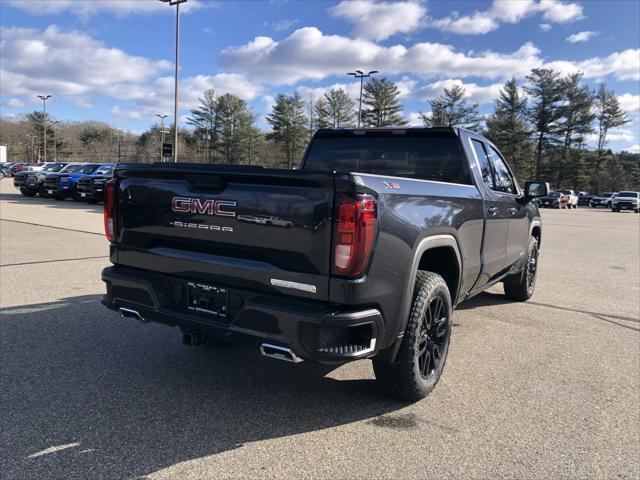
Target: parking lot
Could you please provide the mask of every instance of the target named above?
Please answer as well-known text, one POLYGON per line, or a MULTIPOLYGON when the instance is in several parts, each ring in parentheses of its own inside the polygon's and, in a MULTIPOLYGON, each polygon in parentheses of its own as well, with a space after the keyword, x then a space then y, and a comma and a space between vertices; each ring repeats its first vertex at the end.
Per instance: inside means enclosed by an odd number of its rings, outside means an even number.
POLYGON ((13 190, 11 178, 0 181, 0 334, 1 478, 307 478, 639 478, 640 469, 640 215, 582 208, 575 210, 543 210, 542 249, 536 295, 527 303, 507 303, 498 286, 460 306, 455 315, 451 350, 441 383, 426 400, 411 405, 387 397, 374 383, 370 361, 360 361, 333 369, 307 363, 292 365, 261 357, 257 351, 241 346, 185 347, 178 329, 124 321, 98 303, 104 290, 99 274, 108 261, 101 206, 23 197, 13 190))

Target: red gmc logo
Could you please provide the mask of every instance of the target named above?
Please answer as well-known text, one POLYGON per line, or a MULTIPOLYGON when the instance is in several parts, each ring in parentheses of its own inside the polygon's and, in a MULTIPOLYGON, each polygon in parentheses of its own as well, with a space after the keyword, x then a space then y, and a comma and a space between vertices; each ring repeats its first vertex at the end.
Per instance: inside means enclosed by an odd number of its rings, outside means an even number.
POLYGON ((179 213, 197 213, 215 216, 231 217, 235 217, 236 215, 235 211, 230 211, 229 208, 238 206, 236 201, 218 200, 209 199, 205 200, 202 200, 198 198, 182 197, 173 197, 172 202, 172 211, 179 213))

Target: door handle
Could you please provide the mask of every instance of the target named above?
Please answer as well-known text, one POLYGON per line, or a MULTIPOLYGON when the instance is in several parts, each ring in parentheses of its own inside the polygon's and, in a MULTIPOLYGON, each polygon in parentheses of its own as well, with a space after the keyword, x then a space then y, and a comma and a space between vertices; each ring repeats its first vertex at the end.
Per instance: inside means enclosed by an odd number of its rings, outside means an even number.
POLYGON ((487 210, 489 214, 493 216, 497 214, 498 210, 498 208, 494 206, 490 207, 487 210))
POLYGON ((509 211, 512 215, 516 214, 519 209, 518 207, 511 207, 510 206, 509 211))

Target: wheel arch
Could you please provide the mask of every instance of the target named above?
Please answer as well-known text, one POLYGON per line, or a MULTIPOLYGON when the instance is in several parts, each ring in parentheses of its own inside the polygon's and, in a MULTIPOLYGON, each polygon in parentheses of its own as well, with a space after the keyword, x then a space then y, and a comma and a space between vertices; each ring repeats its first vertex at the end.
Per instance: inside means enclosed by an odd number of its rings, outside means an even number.
POLYGON ((457 240, 452 234, 439 234, 426 237, 421 240, 415 249, 412 263, 405 286, 402 303, 398 313, 399 317, 394 343, 385 351, 380 352, 381 357, 390 362, 394 361, 403 337, 406 328, 418 271, 422 269, 433 269, 437 270, 427 270, 442 275, 450 290, 452 306, 456 305, 459 296, 462 274, 462 258, 457 240))
POLYGON ((531 222, 530 231, 530 236, 532 236, 537 239, 538 245, 540 249, 542 232, 541 226, 541 222, 539 220, 535 220, 531 222))

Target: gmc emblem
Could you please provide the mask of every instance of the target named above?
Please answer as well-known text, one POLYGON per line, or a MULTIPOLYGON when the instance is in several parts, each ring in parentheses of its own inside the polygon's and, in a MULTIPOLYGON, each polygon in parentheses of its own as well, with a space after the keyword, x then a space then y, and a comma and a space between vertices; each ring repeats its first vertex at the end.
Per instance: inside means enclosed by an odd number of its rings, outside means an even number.
POLYGON ((235 211, 228 210, 228 208, 237 206, 237 201, 217 200, 210 199, 202 200, 198 198, 182 197, 173 197, 172 202, 172 211, 179 213, 197 213, 215 216, 231 217, 235 217, 236 215, 235 211))

